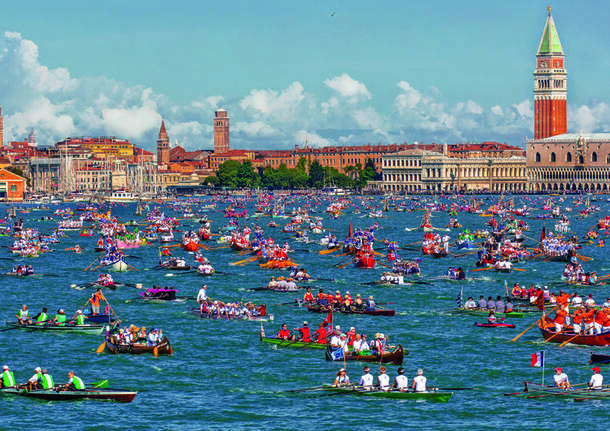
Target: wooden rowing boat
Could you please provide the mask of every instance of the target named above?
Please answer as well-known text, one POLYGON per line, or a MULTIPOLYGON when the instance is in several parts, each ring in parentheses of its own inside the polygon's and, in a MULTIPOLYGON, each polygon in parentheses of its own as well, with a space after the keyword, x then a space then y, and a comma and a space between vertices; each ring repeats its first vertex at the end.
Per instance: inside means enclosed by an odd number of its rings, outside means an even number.
POLYGON ((107 400, 127 403, 133 401, 138 391, 130 391, 110 389, 90 389, 71 391, 57 391, 56 389, 38 390, 34 390, 30 391, 25 389, 9 388, 0 388, 0 394, 6 396, 20 396, 45 400, 56 401, 70 401, 87 399, 98 400, 107 400))
POLYGON ((610 399, 610 385, 604 385, 602 389, 576 388, 572 388, 568 390, 561 389, 557 387, 553 387, 530 382, 525 382, 525 389, 521 392, 509 393, 503 395, 508 396, 512 395, 530 399, 546 400, 557 399, 569 399, 575 401, 579 401, 599 399, 610 399))
POLYGON ((592 352, 591 352, 591 358, 589 362, 592 363, 610 363, 610 355, 597 354, 592 352))
MULTIPOLYGON (((335 310, 344 314, 355 314, 375 316, 395 316, 395 310, 380 309, 372 310, 361 310, 350 308, 348 309, 344 308, 340 308, 335 310)), ((307 307, 308 311, 316 313, 326 313, 330 311, 330 309, 317 305, 307 307)))
POLYGON ((138 354, 151 353, 157 355, 159 354, 170 355, 174 353, 169 340, 165 335, 156 346, 151 346, 144 344, 133 344, 125 345, 119 344, 116 335, 111 336, 106 338, 106 347, 111 353, 118 354, 138 354))
POLYGON ((310 349, 315 349, 322 350, 327 348, 327 344, 312 342, 295 341, 275 338, 269 337, 261 337, 261 342, 272 344, 276 345, 280 347, 288 347, 310 349))
POLYGON ((404 356, 410 352, 404 350, 400 344, 392 351, 386 352, 382 355, 370 354, 355 354, 351 352, 344 355, 339 358, 333 357, 333 348, 329 345, 327 346, 325 354, 326 360, 331 361, 354 361, 358 361, 389 364, 398 365, 402 365, 404 360, 404 356))
MULTIPOLYGON (((473 316, 484 317, 488 316, 490 310, 478 309, 469 309, 461 308, 452 311, 451 314, 465 314, 473 316)), ((525 314, 523 311, 512 311, 514 312, 502 313, 495 313, 496 318, 523 318, 525 314)))
POLYGON ((266 315, 266 314, 254 316, 242 315, 237 316, 233 315, 227 315, 211 314, 204 312, 202 314, 199 308, 191 308, 191 313, 203 319, 220 320, 244 320, 265 322, 274 320, 274 315, 266 315))
POLYGON ((337 387, 330 385, 324 385, 324 391, 345 394, 361 395, 384 398, 416 400, 443 403, 447 403, 453 394, 453 392, 432 391, 428 392, 419 392, 399 391, 394 389, 390 390, 384 390, 376 388, 371 388, 371 389, 359 386, 337 387))
POLYGON ((538 323, 538 326, 544 339, 551 342, 558 343, 568 342, 572 344, 594 346, 610 346, 610 332, 594 335, 578 335, 573 332, 564 331, 558 334, 554 330, 554 322, 547 316, 543 316, 538 323))
POLYGON ((91 324, 79 325, 67 323, 64 325, 59 325, 55 323, 46 323, 42 325, 30 324, 20 324, 17 322, 12 322, 6 321, 6 326, 11 328, 25 330, 31 332, 69 332, 93 334, 101 334, 107 325, 101 324, 91 324))

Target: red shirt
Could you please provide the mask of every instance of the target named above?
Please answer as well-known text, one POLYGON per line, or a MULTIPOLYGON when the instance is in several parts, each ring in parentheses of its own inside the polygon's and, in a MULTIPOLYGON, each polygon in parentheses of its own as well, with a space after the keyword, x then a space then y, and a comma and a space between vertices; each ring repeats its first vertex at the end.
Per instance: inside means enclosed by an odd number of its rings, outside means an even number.
POLYGON ((298 329, 302 336, 301 341, 307 342, 311 342, 310 331, 311 330, 307 327, 303 327, 298 329))
POLYGON ((319 343, 323 344, 327 344, 327 332, 325 328, 324 327, 320 327, 315 333, 316 337, 316 342, 319 343))
POLYGON ((565 322, 566 312, 562 309, 557 309, 555 317, 554 322, 560 324, 564 324, 565 322))
POLYGON ((314 298, 311 292, 306 292, 303 298, 304 301, 307 302, 311 302, 315 299, 314 298))
POLYGON ((290 331, 287 329, 281 329, 278 333, 277 338, 282 339, 288 338, 290 335, 290 331))

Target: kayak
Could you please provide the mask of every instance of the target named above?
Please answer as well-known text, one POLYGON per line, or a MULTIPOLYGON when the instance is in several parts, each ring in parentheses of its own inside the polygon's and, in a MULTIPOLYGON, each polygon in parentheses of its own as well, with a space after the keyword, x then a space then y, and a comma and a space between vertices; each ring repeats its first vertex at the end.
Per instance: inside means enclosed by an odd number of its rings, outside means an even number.
POLYGON ((431 392, 404 392, 396 390, 389 390, 387 391, 376 388, 370 389, 357 386, 349 387, 335 387, 331 385, 325 385, 323 390, 338 393, 348 393, 356 395, 360 395, 385 398, 417 400, 443 403, 447 403, 453 394, 453 392, 429 391, 431 392))
POLYGON ((313 349, 317 349, 322 350, 327 348, 327 344, 312 342, 295 341, 269 337, 261 337, 261 341, 265 343, 275 344, 280 347, 308 348, 313 349))
POLYGON ((30 391, 26 389, 8 388, 0 388, 0 394, 6 396, 21 396, 45 400, 58 401, 67 401, 88 399, 99 400, 107 400, 127 403, 133 401, 138 391, 129 391, 109 389, 90 389, 71 391, 57 391, 56 389, 38 390, 34 390, 30 391))
POLYGON ((476 323, 476 321, 474 325, 478 327, 489 327, 487 328, 495 327, 499 327, 514 328, 515 326, 514 324, 500 323, 476 323))

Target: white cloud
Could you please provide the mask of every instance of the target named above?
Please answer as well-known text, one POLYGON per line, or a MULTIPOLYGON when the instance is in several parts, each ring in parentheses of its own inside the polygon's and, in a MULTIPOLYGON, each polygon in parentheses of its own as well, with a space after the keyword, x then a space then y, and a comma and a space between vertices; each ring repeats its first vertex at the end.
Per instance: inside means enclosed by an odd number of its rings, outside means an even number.
POLYGON ((294 141, 298 146, 304 146, 306 142, 309 147, 320 147, 327 146, 331 145, 331 141, 321 136, 314 132, 310 131, 303 130, 299 130, 294 133, 294 141))
POLYGON ((355 103, 362 98, 369 100, 371 99, 371 94, 363 83, 351 78, 348 74, 344 74, 325 80, 324 84, 337 92, 342 96, 348 99, 350 102, 355 103))
POLYGON ((597 103, 592 106, 587 106, 585 105, 575 108, 568 109, 568 122, 570 127, 576 132, 582 131, 586 133, 601 130, 610 130, 610 108, 608 104, 604 103, 597 103))
POLYGON ((267 124, 261 121, 254 121, 252 122, 239 122, 235 123, 231 130, 233 132, 242 133, 250 137, 268 137, 276 135, 278 132, 273 128, 267 124))

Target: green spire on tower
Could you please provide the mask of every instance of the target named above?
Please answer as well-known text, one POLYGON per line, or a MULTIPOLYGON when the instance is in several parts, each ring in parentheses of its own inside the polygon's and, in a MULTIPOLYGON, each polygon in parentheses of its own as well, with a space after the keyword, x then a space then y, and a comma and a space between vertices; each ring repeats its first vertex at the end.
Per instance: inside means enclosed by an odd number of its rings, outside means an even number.
POLYGON ((558 33, 551 13, 551 9, 549 6, 548 11, 548 16, 544 30, 543 35, 540 42, 537 54, 559 54, 563 55, 563 50, 559 38, 558 33))

